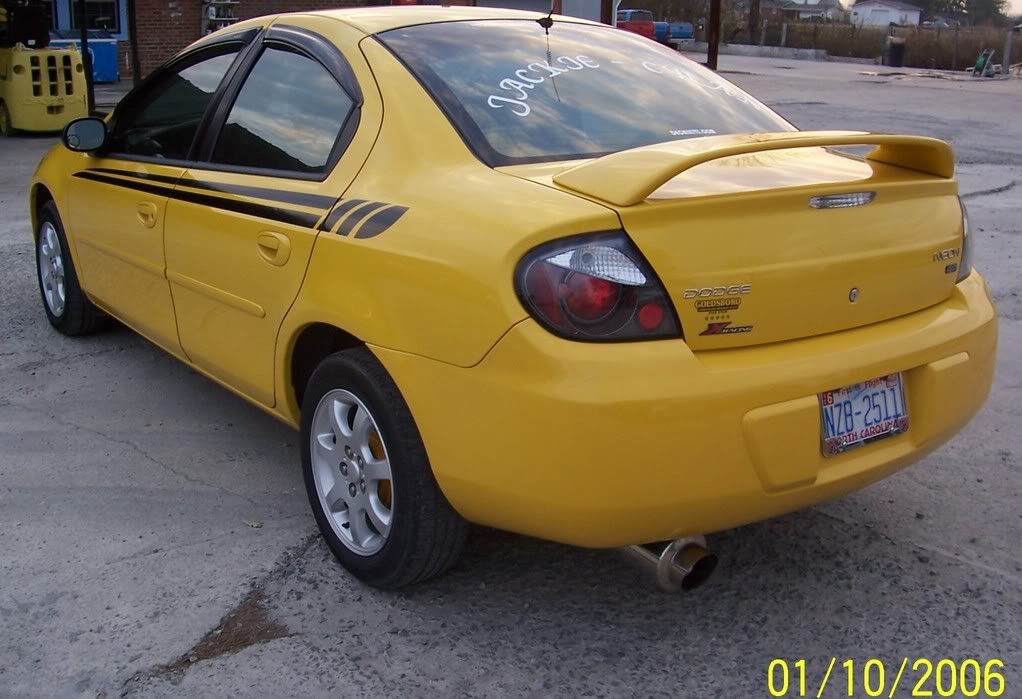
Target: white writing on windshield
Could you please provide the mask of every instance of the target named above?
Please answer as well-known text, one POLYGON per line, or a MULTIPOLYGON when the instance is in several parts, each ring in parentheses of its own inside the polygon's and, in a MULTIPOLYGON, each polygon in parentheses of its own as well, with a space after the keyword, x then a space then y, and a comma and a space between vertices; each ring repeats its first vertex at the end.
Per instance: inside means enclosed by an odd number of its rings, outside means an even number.
POLYGON ((530 92, 535 86, 559 75, 589 69, 596 69, 601 66, 586 55, 560 56, 555 59, 533 62, 522 68, 513 71, 514 77, 501 79, 497 86, 512 96, 489 94, 487 101, 488 106, 494 109, 510 108, 515 115, 524 117, 531 113, 531 108, 527 102, 530 92))

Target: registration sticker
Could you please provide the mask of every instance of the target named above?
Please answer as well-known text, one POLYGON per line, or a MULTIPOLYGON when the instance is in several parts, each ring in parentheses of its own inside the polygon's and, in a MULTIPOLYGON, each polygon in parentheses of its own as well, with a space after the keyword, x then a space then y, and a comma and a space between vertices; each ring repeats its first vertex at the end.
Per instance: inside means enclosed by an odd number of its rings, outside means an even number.
POLYGON ((904 396, 903 380, 901 372, 818 394, 821 411, 821 425, 822 449, 824 456, 833 456, 855 446, 907 431, 909 423, 907 407, 904 396))

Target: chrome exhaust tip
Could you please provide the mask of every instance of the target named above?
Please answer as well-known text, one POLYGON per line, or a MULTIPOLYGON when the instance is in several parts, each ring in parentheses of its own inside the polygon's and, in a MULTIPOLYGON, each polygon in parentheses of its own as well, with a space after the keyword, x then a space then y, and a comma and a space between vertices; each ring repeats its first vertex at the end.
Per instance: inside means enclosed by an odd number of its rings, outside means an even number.
POLYGON ((676 539, 665 544, 633 545, 621 549, 626 558, 654 575, 658 587, 665 592, 689 591, 698 588, 710 578, 718 562, 718 556, 707 550, 705 536, 695 536, 676 539))

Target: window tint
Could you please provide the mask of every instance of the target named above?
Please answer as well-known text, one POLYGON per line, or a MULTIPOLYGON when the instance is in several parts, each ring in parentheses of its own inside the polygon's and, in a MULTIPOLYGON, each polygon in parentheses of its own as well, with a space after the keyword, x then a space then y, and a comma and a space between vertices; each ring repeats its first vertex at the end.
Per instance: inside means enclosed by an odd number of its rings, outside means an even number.
POLYGON ((185 159, 202 117, 223 77, 236 56, 237 47, 228 52, 203 59, 168 75, 162 75, 121 113, 116 115, 109 151, 116 153, 172 159, 185 159))
POLYGON ((674 51, 634 34, 606 27, 555 21, 547 33, 538 22, 530 20, 493 20, 425 24, 391 30, 377 35, 423 83, 479 156, 491 166, 597 156, 663 141, 719 134, 792 130, 792 126, 757 100, 724 79, 674 51))
POLYGON ((340 131, 353 109, 355 103, 321 64, 305 56, 285 50, 269 47, 264 51, 242 87, 229 115, 214 151, 213 162, 239 166, 309 173, 322 171, 327 164, 340 131))

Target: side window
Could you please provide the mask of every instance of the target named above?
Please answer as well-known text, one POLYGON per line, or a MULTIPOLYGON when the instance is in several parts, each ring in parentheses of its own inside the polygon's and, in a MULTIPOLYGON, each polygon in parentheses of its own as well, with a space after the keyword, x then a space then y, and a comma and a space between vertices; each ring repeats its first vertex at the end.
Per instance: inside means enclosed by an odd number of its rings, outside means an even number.
POLYGON ((189 63, 184 67, 162 75, 121 113, 116 116, 113 132, 108 150, 113 153, 172 159, 186 158, 202 117, 220 83, 237 54, 238 47, 232 47, 227 51, 189 63))
POLYGON ((212 160, 217 163, 245 167, 317 174, 325 169, 341 130, 354 108, 354 102, 322 64, 308 57, 285 49, 266 47, 238 94, 215 147, 212 160))

